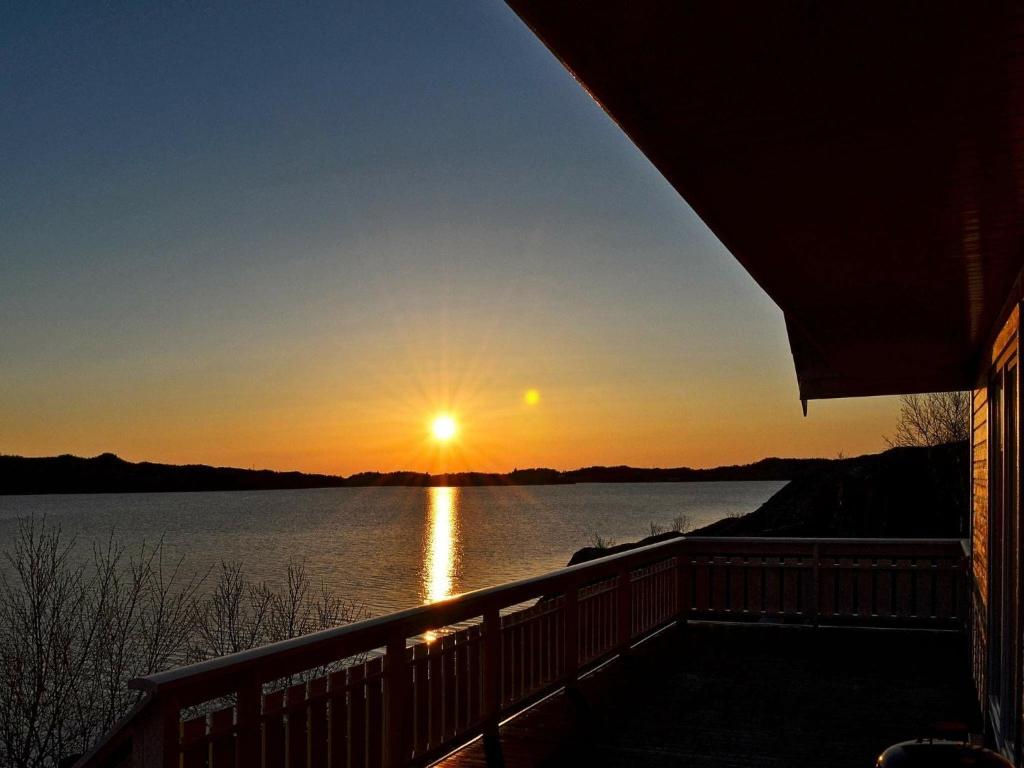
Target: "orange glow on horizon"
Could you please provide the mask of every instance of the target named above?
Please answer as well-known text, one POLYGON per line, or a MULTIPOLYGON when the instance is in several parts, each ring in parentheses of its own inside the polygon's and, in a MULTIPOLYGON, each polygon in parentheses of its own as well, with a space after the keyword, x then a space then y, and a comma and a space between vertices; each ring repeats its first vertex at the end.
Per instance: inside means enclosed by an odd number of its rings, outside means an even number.
POLYGON ((806 419, 793 395, 791 362, 780 357, 737 370, 642 372, 656 364, 639 358, 595 354, 583 343, 561 350, 557 361, 531 352, 528 344, 502 345, 474 324, 460 328, 456 345, 418 322, 399 314, 395 317, 392 343, 367 346, 346 338, 346 354, 361 361, 360 376, 348 376, 343 364, 308 349, 298 362, 294 354, 270 360, 288 374, 259 378, 256 364, 218 371, 218 387, 212 387, 206 369, 184 370, 169 379, 163 369, 126 377, 107 364, 91 374, 104 394, 94 397, 84 389, 66 397, 58 383, 0 401, 1 453, 93 456, 109 450, 128 460, 318 472, 348 476, 363 471, 507 472, 517 467, 548 467, 564 471, 590 465, 677 466, 704 467, 753 462, 768 456, 816 456, 853 455, 883 450, 899 409, 895 397, 814 402, 806 419), (63 418, 60 434, 42 428, 51 422, 29 417, 41 411, 63 418))

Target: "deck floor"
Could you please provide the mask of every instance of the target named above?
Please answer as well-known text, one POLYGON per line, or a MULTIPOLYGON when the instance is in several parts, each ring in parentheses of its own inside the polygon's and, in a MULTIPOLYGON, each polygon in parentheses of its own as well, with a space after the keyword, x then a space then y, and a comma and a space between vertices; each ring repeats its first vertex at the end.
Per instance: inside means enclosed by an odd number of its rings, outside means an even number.
MULTIPOLYGON (((851 629, 696 624, 668 631, 642 653, 581 684, 578 694, 560 693, 503 726, 501 733, 505 765, 684 766, 690 768, 831 766, 835 768, 869 768, 886 745, 918 736, 942 734, 940 723, 962 723, 974 731, 979 727, 963 637, 951 634, 851 629)), ((486 764, 480 741, 443 760, 445 768, 475 768, 486 764)))

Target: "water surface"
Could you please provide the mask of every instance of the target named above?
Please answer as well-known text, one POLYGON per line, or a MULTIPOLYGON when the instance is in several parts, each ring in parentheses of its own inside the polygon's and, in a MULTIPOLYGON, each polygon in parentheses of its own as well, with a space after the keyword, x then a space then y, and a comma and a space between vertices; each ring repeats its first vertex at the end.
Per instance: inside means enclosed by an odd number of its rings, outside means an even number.
POLYGON ((125 545, 161 539, 173 557, 183 556, 190 570, 206 571, 223 560, 241 560, 249 576, 278 584, 290 559, 304 559, 310 575, 377 615, 473 589, 538 574, 563 565, 575 550, 590 543, 593 534, 623 542, 647 536, 651 523, 667 527, 677 515, 686 515, 696 528, 730 515, 750 512, 785 484, 781 482, 721 482, 711 483, 583 484, 576 485, 463 488, 350 488, 274 491, 30 496, 0 496, 0 550, 8 548, 20 516, 44 516, 86 546, 113 533, 125 545))

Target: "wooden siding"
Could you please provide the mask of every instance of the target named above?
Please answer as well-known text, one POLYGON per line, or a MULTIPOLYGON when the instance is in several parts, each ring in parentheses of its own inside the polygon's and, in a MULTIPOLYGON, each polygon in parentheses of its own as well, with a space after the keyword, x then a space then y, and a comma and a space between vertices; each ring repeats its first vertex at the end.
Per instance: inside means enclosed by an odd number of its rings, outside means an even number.
POLYGON ((989 489, 988 470, 989 459, 988 448, 988 388, 985 384, 974 391, 972 401, 972 524, 971 528, 973 593, 970 627, 972 651, 971 666, 979 703, 983 706, 987 698, 986 681, 986 672, 988 577, 988 493, 989 489))
POLYGON ((988 447, 988 393, 986 386, 973 391, 972 439, 972 544, 973 568, 978 596, 983 603, 987 601, 988 591, 988 447))
POLYGON ((972 602, 970 613, 972 672, 979 702, 983 711, 987 711, 989 687, 987 677, 990 669, 988 657, 990 574, 990 420, 999 416, 989 412, 989 384, 1002 362, 1020 343, 1020 303, 1013 305, 993 339, 979 371, 977 388, 973 391, 971 420, 972 512, 971 538, 972 602))

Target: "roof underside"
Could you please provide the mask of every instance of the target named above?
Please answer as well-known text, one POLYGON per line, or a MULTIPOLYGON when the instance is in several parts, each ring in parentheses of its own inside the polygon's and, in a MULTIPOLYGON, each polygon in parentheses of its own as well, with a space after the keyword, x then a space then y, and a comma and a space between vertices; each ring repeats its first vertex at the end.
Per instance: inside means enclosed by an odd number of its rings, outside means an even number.
POLYGON ((514 9, 634 141, 783 310, 803 399, 966 389, 974 385, 983 351, 1022 267, 1021 213, 1024 206, 1024 21, 1013 3, 822 2, 760 3, 560 0, 507 0, 514 9))

